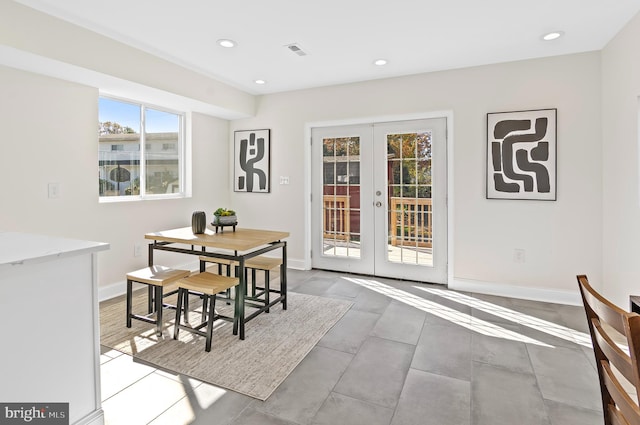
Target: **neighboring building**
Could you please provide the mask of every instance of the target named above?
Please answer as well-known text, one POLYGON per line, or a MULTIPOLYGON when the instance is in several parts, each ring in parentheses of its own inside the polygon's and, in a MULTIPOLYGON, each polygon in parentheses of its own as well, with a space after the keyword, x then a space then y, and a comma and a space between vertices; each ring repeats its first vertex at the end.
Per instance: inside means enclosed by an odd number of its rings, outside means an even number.
MULTIPOLYGON (((127 133, 123 134, 111 134, 99 136, 99 176, 100 196, 139 195, 141 182, 140 151, 141 146, 139 133, 127 133)), ((179 166, 179 144, 177 131, 166 133, 149 133, 145 135, 144 153, 146 172, 146 194, 177 193, 180 189, 179 182, 180 171, 179 166)))

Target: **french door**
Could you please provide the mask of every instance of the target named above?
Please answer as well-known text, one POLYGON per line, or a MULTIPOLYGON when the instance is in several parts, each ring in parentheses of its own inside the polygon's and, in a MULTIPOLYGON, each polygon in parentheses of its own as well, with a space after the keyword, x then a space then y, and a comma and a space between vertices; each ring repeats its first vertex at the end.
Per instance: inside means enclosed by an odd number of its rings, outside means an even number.
POLYGON ((317 268, 446 284, 447 272, 446 148, 446 118, 334 127, 312 128, 312 265, 317 268))

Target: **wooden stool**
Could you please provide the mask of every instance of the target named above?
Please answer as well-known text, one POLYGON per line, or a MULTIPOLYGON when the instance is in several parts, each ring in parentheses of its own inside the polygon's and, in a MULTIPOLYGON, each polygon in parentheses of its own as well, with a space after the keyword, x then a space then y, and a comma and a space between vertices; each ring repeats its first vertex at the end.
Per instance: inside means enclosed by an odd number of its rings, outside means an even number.
MULTIPOLYGON (((245 268, 251 270, 252 284, 252 296, 246 298, 252 301, 263 302, 266 307, 265 313, 269 313, 270 296, 270 292, 286 293, 286 289, 282 279, 283 274, 281 272, 281 284, 280 291, 277 291, 270 289, 270 271, 282 265, 282 259, 280 258, 261 256, 257 256, 246 261, 245 268), (256 270, 263 270, 265 278, 264 287, 261 288, 256 286, 256 270), (264 300, 258 298, 264 294, 264 300)), ((286 309, 286 300, 283 304, 283 308, 286 309)))
MULTIPOLYGON (((199 256, 200 264, 199 269, 201 273, 206 271, 206 263, 213 263, 218 265, 218 274, 223 275, 222 271, 222 267, 225 266, 226 268, 226 276, 231 278, 231 266, 235 265, 237 267, 238 263, 236 261, 219 258, 204 256, 199 256)), ((231 296, 231 292, 230 288, 225 291, 225 297, 227 301, 227 304, 230 304, 231 296)))
POLYGON ((222 276, 222 266, 226 266, 226 276, 231 277, 231 266, 233 265, 237 266, 238 264, 236 261, 219 258, 204 256, 199 256, 200 264, 200 272, 205 272, 206 263, 213 263, 218 265, 218 274, 222 276))
POLYGON ((179 330, 181 329, 206 337, 205 349, 208 353, 211 349, 211 343, 213 327, 213 323, 216 318, 228 320, 234 322, 238 319, 237 302, 233 317, 222 316, 215 313, 215 307, 216 295, 239 284, 239 279, 215 274, 207 272, 203 272, 198 274, 178 280, 178 298, 174 330, 174 339, 178 338, 179 330), (207 307, 207 298, 211 299, 207 320, 195 326, 181 325, 182 310, 184 314, 185 323, 188 323, 188 308, 187 304, 188 296, 190 291, 204 295, 203 306, 203 316, 207 307), (206 332, 199 330, 206 326, 206 332))
POLYGON ((127 328, 131 327, 131 320, 135 319, 154 324, 157 326, 157 335, 161 335, 163 322, 162 323, 163 301, 163 291, 164 287, 190 275, 190 271, 186 270, 178 270, 163 266, 156 265, 131 272, 126 275, 127 281, 126 310, 126 324, 127 328), (148 286, 148 315, 140 315, 132 313, 132 288, 134 282, 144 284, 148 286), (148 317, 155 311, 156 315, 155 320, 148 317))
MULTIPOLYGON (((275 257, 258 256, 248 259, 245 263, 245 283, 248 282, 248 270, 251 270, 251 296, 245 285, 245 299, 251 301, 260 303, 267 307, 265 312, 269 312, 270 299, 269 294, 275 292, 284 295, 283 307, 286 311, 286 284, 283 279, 284 274, 281 271, 281 281, 280 290, 276 291, 269 288, 270 271, 282 265, 282 259, 275 257), (262 288, 257 287, 256 282, 256 270, 263 270, 265 273, 265 286, 262 288), (258 298, 264 294, 264 299, 258 298)), ((203 272, 207 262, 218 264, 218 274, 222 274, 222 265, 226 266, 226 275, 231 276, 231 266, 235 267, 237 273, 238 262, 236 261, 204 256, 200 256, 200 271, 203 272)), ((227 298, 231 297, 228 289, 227 294, 227 298)))

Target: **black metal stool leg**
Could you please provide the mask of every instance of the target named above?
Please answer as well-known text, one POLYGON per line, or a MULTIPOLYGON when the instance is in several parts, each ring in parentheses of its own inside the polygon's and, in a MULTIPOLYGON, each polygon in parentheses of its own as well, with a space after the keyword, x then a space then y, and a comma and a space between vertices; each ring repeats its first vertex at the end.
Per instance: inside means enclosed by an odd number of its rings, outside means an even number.
POLYGON ((159 337, 162 333, 163 320, 163 295, 162 297, 163 290, 163 286, 155 286, 155 297, 156 319, 156 332, 159 337))
POLYGON ((256 295, 256 269, 251 269, 252 283, 251 287, 252 291, 252 297, 255 297, 256 295))
POLYGON ((151 285, 147 285, 148 287, 148 314, 150 314, 153 312, 154 300, 154 296, 153 289, 151 285))
POLYGON ((183 295, 183 311, 184 321, 185 323, 189 323, 189 290, 185 289, 185 293, 183 295))
POLYGON ((202 297, 203 300, 202 305, 202 317, 201 319, 204 323, 207 312, 209 301, 209 296, 205 294, 203 294, 202 297))
POLYGON ((215 313, 215 306, 216 296, 215 294, 211 296, 211 311, 210 311, 207 323, 206 342, 205 350, 209 353, 211 349, 212 337, 213 326, 215 313))
POLYGON ((179 287, 178 294, 178 298, 176 308, 176 314, 174 328, 174 334, 173 338, 176 339, 178 338, 179 328, 180 323, 181 319, 182 309, 182 304, 183 290, 179 287))

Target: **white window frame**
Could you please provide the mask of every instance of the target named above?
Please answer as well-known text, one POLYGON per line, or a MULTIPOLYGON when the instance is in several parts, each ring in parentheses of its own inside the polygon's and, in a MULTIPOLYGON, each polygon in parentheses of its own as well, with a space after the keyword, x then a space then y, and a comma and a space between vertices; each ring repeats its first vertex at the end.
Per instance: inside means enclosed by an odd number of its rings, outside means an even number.
POLYGON ((99 98, 103 98, 119 102, 135 105, 140 107, 140 139, 138 148, 140 173, 140 195, 134 195, 99 196, 99 203, 126 202, 146 200, 171 199, 185 198, 190 196, 188 185, 191 179, 187 175, 187 152, 191 150, 188 148, 189 138, 187 137, 188 131, 188 119, 189 115, 186 111, 181 111, 140 101, 103 94, 99 94, 99 98), (179 119, 179 124, 177 150, 179 167, 180 183, 180 188, 177 193, 151 194, 146 194, 146 161, 144 160, 146 151, 146 145, 145 116, 146 108, 177 115, 179 119))

